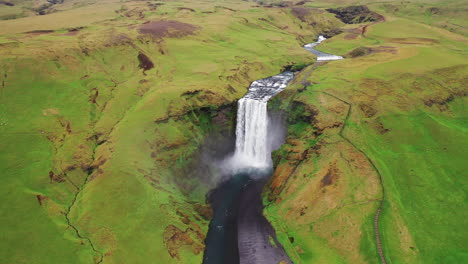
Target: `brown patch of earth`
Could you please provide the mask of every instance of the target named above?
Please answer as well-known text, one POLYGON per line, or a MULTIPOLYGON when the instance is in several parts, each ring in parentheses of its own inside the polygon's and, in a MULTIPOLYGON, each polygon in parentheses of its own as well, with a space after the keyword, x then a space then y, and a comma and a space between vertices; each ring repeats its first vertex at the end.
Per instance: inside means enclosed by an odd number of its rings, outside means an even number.
POLYGON ((139 27, 138 31, 142 34, 150 35, 155 38, 165 38, 163 37, 179 38, 190 35, 193 35, 198 28, 197 26, 190 24, 172 20, 162 20, 160 21, 152 21, 144 24, 139 27))
POLYGON ((374 78, 362 78, 359 85, 361 87, 365 87, 369 94, 366 100, 374 100, 376 99, 375 95, 377 96, 381 94, 384 94, 384 91, 390 91, 394 90, 392 82, 388 82, 380 79, 374 78), (371 91, 374 94, 370 94, 371 91))
POLYGON ((308 0, 304 0, 306 1, 300 1, 295 4, 295 6, 299 6, 303 5, 308 2, 311 2, 308 0))
POLYGON ((31 31, 23 32, 29 34, 31 36, 37 36, 45 34, 53 33, 55 31, 53 30, 35 30, 31 31))
POLYGON ((143 53, 140 52, 138 56, 139 63, 138 67, 141 69, 143 69, 143 73, 144 72, 153 68, 154 68, 154 64, 148 56, 143 53))
POLYGON ((55 115, 59 115, 60 113, 58 109, 54 108, 49 108, 51 109, 44 109, 42 112, 44 116, 55 115))
POLYGON ((391 130, 389 129, 384 127, 383 123, 380 120, 380 118, 377 118, 373 123, 373 127, 378 133, 382 135, 385 134, 391 130))
POLYGON ((364 114, 366 118, 373 117, 377 112, 377 110, 370 105, 368 104, 360 104, 359 107, 360 109, 364 114))
POLYGON ((360 34, 356 34, 350 33, 351 34, 346 34, 344 37, 344 39, 348 40, 352 40, 356 39, 359 35, 360 34))
POLYGON ((398 52, 396 47, 388 46, 378 46, 380 47, 370 48, 370 53, 375 53, 384 52, 388 53, 395 54, 398 52))
POLYGON ((343 30, 339 28, 335 28, 330 30, 325 30, 325 31, 321 33, 325 38, 331 38, 337 35, 342 33, 343 31, 343 30))
POLYGON ((157 10, 158 7, 162 5, 164 5, 164 3, 153 3, 147 2, 147 6, 148 6, 150 11, 154 11, 157 10))
POLYGON ((196 12, 194 9, 185 7, 179 7, 178 10, 181 11, 185 11, 183 10, 191 12, 196 12))
POLYGON ((176 214, 180 217, 180 221, 185 224, 187 225, 191 222, 189 218, 189 215, 186 214, 178 209, 177 208, 176 214))
POLYGON ((97 88, 93 88, 91 91, 91 93, 89 97, 89 101, 92 102, 92 103, 97 105, 97 98, 99 94, 99 92, 97 88))
POLYGON ((436 105, 439 109, 441 112, 445 111, 449 108, 448 103, 449 103, 455 99, 454 95, 452 94, 445 96, 440 96, 431 98, 424 100, 424 104, 429 107, 431 107, 434 105, 436 105))
POLYGON ((85 28, 86 27, 77 27, 75 28, 70 28, 68 29, 68 33, 60 34, 60 36, 73 36, 77 35, 79 31, 85 28))
POLYGON ((439 41, 435 39, 427 38, 390 38, 389 37, 388 42, 402 44, 435 44, 439 43, 439 41))
POLYGON ((237 12, 237 10, 230 8, 222 6, 215 6, 215 9, 222 9, 234 12, 237 12))
POLYGON ((195 210, 203 219, 207 220, 211 220, 213 216, 213 209, 208 205, 195 204, 194 207, 195 210))
POLYGON ((64 176, 61 174, 56 174, 52 171, 50 171, 49 174, 50 181, 52 184, 52 181, 60 183, 65 181, 64 176))
POLYGON ((370 53, 370 48, 364 47, 359 47, 355 49, 354 49, 346 54, 346 57, 349 57, 354 58, 364 56, 370 53))
POLYGON ((352 40, 357 38, 362 33, 362 29, 360 26, 359 28, 345 29, 343 30, 348 33, 344 36, 344 39, 348 40, 352 40))
POLYGON ((361 6, 353 6, 325 9, 329 12, 335 14, 335 16, 343 22, 347 24, 357 24, 367 22, 374 22, 383 20, 384 18, 383 16, 375 12, 369 10, 367 6, 361 6))
POLYGON ((302 22, 306 22, 307 20, 307 16, 310 15, 311 11, 309 8, 301 7, 295 7, 291 9, 292 14, 302 21, 302 22))
POLYGON ((10 2, 4 1, 0 1, 0 6, 2 4, 8 6, 14 6, 16 5, 10 2))
POLYGON ((43 202, 48 199, 48 197, 41 195, 36 195, 36 198, 40 206, 41 205, 42 207, 43 202))
POLYGON ((279 195, 284 188, 288 179, 295 171, 298 165, 293 162, 286 162, 288 163, 284 163, 276 168, 272 177, 272 180, 269 187, 270 188, 270 192, 268 196, 269 201, 276 201, 276 203, 282 202, 279 195))
POLYGON ((179 251, 180 248, 186 246, 190 246, 192 252, 196 255, 203 251, 204 247, 200 244, 196 242, 192 239, 191 235, 196 235, 194 230, 188 227, 184 232, 174 225, 170 225, 165 228, 163 239, 164 237, 164 242, 169 253, 171 257, 180 260, 180 256, 179 251))
POLYGON ((327 172, 321 180, 320 188, 321 187, 325 187, 334 184, 339 177, 338 174, 338 170, 336 166, 336 163, 334 163, 329 167, 327 172))
POLYGON ((359 47, 351 51, 346 54, 346 57, 349 57, 354 58, 363 56, 374 53, 387 53, 396 54, 398 50, 394 47, 390 46, 380 46, 378 47, 371 47, 373 48, 365 47, 359 47))

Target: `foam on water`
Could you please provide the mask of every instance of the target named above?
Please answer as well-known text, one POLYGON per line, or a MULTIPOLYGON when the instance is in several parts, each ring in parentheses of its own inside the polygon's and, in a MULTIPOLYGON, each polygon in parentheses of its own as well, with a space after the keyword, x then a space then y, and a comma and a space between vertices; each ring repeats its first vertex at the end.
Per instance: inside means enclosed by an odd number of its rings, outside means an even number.
POLYGON ((320 34, 317 41, 313 43, 307 44, 303 46, 304 48, 317 56, 317 61, 321 61, 338 60, 343 59, 343 57, 322 52, 315 49, 313 48, 316 46, 326 39, 326 38, 321 35, 320 34))

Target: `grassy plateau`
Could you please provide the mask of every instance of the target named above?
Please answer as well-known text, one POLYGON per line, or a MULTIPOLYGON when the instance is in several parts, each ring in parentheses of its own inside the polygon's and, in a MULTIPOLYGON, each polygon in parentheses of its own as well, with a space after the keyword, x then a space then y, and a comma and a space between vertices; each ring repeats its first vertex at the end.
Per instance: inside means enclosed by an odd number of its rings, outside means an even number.
POLYGON ((468 263, 467 188, 468 115, 467 110, 467 2, 462 0, 372 1, 337 0, 314 1, 176 0, 172 1, 78 0, 0 0, 0 195, 0 263, 16 264, 95 263, 201 263, 211 211, 204 195, 219 182, 198 164, 203 158, 200 150, 209 138, 232 136, 235 125, 235 103, 246 91, 252 81, 279 73, 289 65, 301 70, 287 89, 269 102, 270 109, 286 110, 288 135, 285 144, 273 154, 275 173, 263 191, 265 215, 276 229, 278 238, 294 263, 379 263, 383 253, 386 263, 468 263), (380 15, 379 20, 347 25, 326 9, 363 5, 380 15), (319 33, 333 36, 318 46, 321 51, 344 56, 344 60, 318 63, 301 45, 315 41, 319 33))

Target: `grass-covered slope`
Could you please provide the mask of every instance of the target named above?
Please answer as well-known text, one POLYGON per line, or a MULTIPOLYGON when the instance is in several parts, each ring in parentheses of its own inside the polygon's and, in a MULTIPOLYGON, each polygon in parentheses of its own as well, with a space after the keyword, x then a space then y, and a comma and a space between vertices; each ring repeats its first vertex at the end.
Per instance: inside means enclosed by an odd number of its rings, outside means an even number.
POLYGON ((320 32, 342 24, 324 11, 316 11, 313 26, 297 18, 289 8, 264 8, 245 1, 179 2, 143 2, 99 1, 89 5, 72 5, 47 15, 0 21, 0 58, 1 109, 0 113, 1 177, 1 263, 201 263, 209 214, 204 199, 205 194, 215 181, 189 167, 204 137, 232 127, 232 110, 222 111, 243 95, 251 81, 278 73, 287 64, 313 62, 314 57, 301 48, 300 41, 311 40, 320 32))
MULTIPOLYGON (((331 53, 347 56, 345 60, 312 66, 304 70, 290 89, 278 97, 279 106, 290 111, 287 143, 276 153, 277 169, 266 193, 266 214, 278 230, 281 241, 296 263, 376 263, 379 259, 374 231, 374 222, 379 204, 384 201, 378 224, 380 238, 387 263, 465 263, 468 259, 466 248, 466 179, 463 175, 467 168, 464 158, 467 151, 466 71, 466 38, 427 23, 422 19, 409 20, 410 14, 399 17, 382 11, 380 3, 370 8, 384 15, 385 21, 368 25, 346 25, 343 33, 323 43, 318 49, 331 53)), ((427 7, 433 6, 433 2, 421 3, 427 7)))
POLYGON ((297 77, 293 84, 269 104, 289 111, 287 143, 273 155, 278 167, 265 193, 266 214, 275 226, 280 240, 295 263, 375 263, 379 260, 374 229, 377 208, 383 205, 377 222, 383 251, 388 263, 463 263, 467 261, 465 221, 466 215, 466 123, 466 38, 463 1, 387 1, 383 2, 342 0, 325 1, 206 1, 100 1, 66 0, 40 9, 47 1, 5 0, 13 5, 0 4, 0 27, 0 173, 2 181, 0 219, 2 237, 0 259, 6 263, 200 263, 210 214, 204 200, 205 193, 217 181, 192 167, 206 136, 226 135, 233 126, 233 103, 244 94, 251 81, 278 73, 285 65, 314 62, 314 57, 300 46, 312 41, 318 33, 335 34, 339 26, 344 32, 318 46, 323 51, 345 56, 345 60, 306 67, 297 77), (386 18, 377 23, 345 25, 324 9, 363 3, 386 18))

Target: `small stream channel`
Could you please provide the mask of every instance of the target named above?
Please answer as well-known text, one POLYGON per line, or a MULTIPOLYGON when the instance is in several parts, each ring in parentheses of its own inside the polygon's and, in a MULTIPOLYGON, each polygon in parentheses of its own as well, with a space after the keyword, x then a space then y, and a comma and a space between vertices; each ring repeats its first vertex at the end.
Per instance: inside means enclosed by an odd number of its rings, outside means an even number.
MULTIPOLYGON (((271 159, 271 152, 280 146, 284 140, 280 133, 276 133, 267 111, 267 101, 286 88, 287 84, 294 78, 294 73, 288 71, 280 74, 256 81, 252 83, 246 95, 238 101, 237 123, 236 130, 236 148, 234 153, 225 159, 223 167, 228 168, 229 174, 228 180, 221 183, 208 194, 208 201, 214 210, 214 214, 209 226, 209 230, 205 241, 206 247, 204 255, 203 264, 261 264, 286 263, 292 263, 282 246, 276 238, 275 230, 264 216, 261 193, 264 186, 273 171, 273 165, 271 159)), ((325 37, 319 36, 318 41, 304 46, 305 49, 316 55, 318 61, 343 59, 342 57, 324 53, 314 49, 325 37)))

